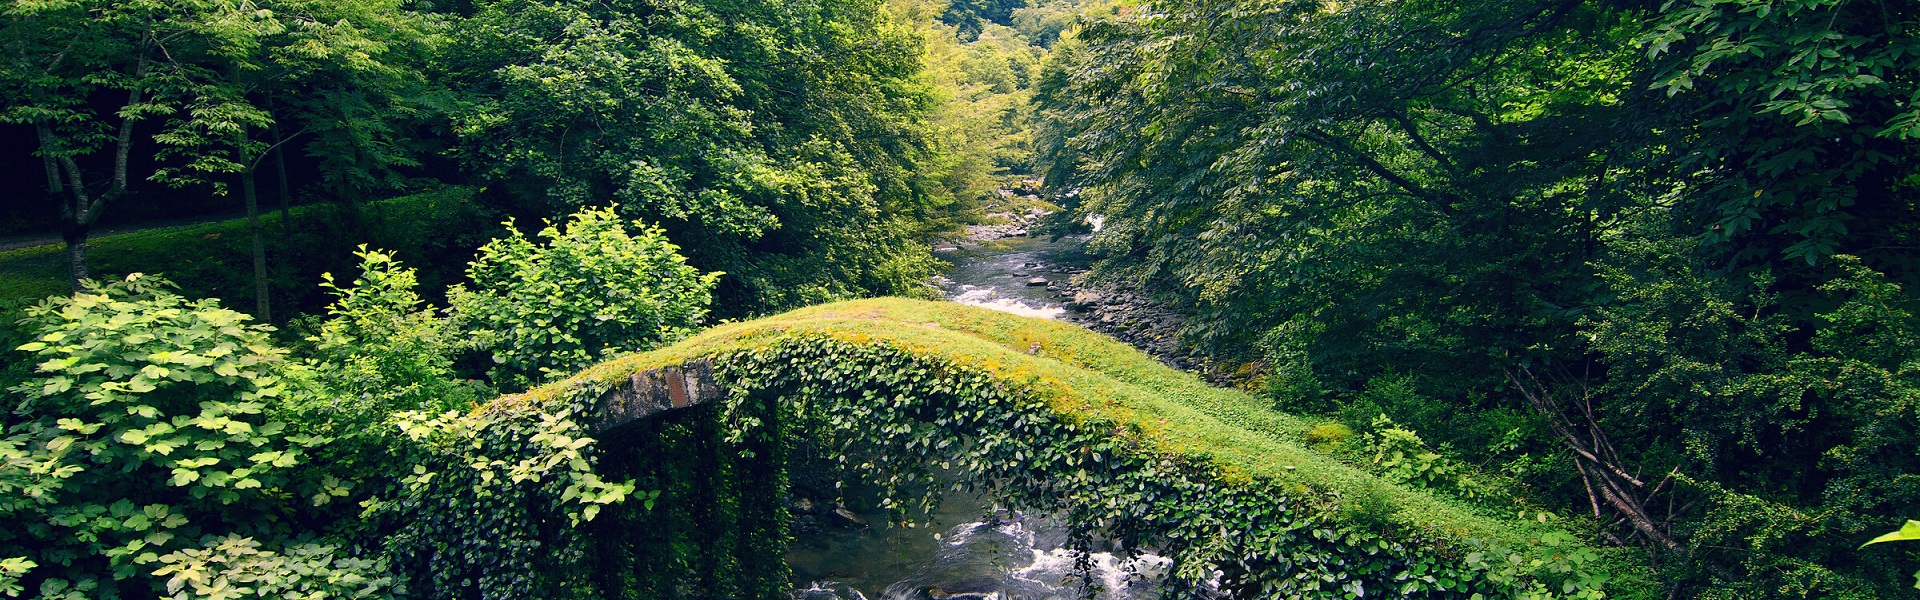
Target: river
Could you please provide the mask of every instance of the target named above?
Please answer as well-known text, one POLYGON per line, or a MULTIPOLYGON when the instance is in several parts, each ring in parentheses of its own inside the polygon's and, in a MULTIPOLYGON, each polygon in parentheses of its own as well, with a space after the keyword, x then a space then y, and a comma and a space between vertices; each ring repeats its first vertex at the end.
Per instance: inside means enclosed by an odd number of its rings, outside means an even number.
MULTIPOLYGON (((1132 559, 1113 552, 1092 552, 1085 555, 1090 568, 1083 574, 1076 568, 1077 554, 1065 547, 1069 530, 1056 520, 989 508, 982 499, 950 492, 923 527, 837 527, 798 536, 786 557, 797 580, 793 600, 1073 600, 1086 599, 1089 582, 1096 593, 1092 597, 1105 600, 1143 600, 1160 598, 1159 585, 1169 561, 1148 553, 1132 559)), ((872 523, 884 523, 884 513, 867 516, 872 523)))
POLYGON ((1076 236, 1053 240, 1043 237, 1014 237, 984 242, 975 247, 965 247, 940 254, 954 266, 934 281, 948 299, 960 303, 1034 317, 1056 319, 1065 313, 1064 300, 1043 283, 1032 285, 1035 278, 1051 282, 1062 282, 1072 274, 1083 271, 1092 259, 1084 250, 1085 238, 1076 236))

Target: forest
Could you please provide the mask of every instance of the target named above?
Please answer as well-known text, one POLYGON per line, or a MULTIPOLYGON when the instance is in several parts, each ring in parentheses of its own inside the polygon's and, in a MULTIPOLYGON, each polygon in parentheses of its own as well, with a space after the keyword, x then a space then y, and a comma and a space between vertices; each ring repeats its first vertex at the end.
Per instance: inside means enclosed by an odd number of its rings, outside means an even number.
POLYGON ((1073 598, 1920 598, 1920 410, 1920 9, 1881 0, 6 0, 0 22, 0 596, 36 598, 989 598, 948 583, 850 591, 800 577, 818 522, 925 535, 945 487, 989 498, 991 510, 1059 519, 1073 598), (974 256, 1014 261, 1010 289, 1049 295, 1054 323, 960 308, 954 281, 974 256), (608 406, 697 364, 726 399, 608 430, 608 406), (985 231, 1070 247, 1087 267, 1053 270, 985 231), (1097 568, 1145 557, 1167 564, 1100 583, 1097 568))

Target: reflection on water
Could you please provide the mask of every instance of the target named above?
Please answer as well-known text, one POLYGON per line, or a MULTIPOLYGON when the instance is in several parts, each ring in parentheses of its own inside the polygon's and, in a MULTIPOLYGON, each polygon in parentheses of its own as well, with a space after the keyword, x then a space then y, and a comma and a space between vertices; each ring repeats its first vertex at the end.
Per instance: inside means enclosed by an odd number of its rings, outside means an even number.
MULTIPOLYGON (((936 535, 932 529, 896 529, 863 531, 852 543, 828 544, 833 549, 825 554, 816 553, 821 536, 802 536, 789 558, 800 581, 808 582, 791 594, 797 600, 1064 600, 1085 598, 1089 583, 1095 590, 1094 598, 1120 600, 1159 598, 1159 584, 1170 561, 1148 553, 1132 559, 1106 552, 1088 553, 1085 575, 1076 567, 1076 554, 1065 547, 1068 529, 1052 520, 1003 511, 982 519, 958 523, 936 535)), ((935 518, 961 514, 947 510, 935 518)))
POLYGON ((1045 286, 1045 282, 1063 281, 1072 274, 1084 269, 1091 259, 1084 251, 1084 237, 1070 237, 1052 241, 1047 238, 1016 237, 991 242, 978 248, 943 253, 955 266, 935 281, 946 297, 955 302, 1039 318, 1057 318, 1065 312, 1061 299, 1045 286))

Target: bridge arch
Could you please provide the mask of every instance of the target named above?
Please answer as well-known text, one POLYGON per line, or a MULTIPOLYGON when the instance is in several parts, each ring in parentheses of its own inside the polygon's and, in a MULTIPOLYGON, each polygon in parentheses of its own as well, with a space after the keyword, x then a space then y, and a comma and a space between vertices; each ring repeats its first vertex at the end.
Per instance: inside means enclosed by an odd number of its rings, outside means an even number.
POLYGON ((1456 499, 1398 485, 1305 447, 1303 435, 1313 422, 1276 412, 1246 394, 1209 387, 1117 342, 1069 324, 1029 319, 949 303, 883 299, 826 304, 756 321, 723 325, 674 346, 597 365, 567 380, 496 402, 497 406, 575 406, 596 443, 597 468, 607 478, 633 477, 655 506, 631 501, 612 507, 573 538, 602 597, 777 597, 785 592, 785 471, 794 439, 818 440, 855 457, 856 471, 878 482, 887 502, 906 505, 939 483, 939 465, 965 474, 964 482, 1010 505, 1062 514, 1081 532, 1159 551, 1174 561, 1171 590, 1188 590, 1221 574, 1236 597, 1339 598, 1378 595, 1417 597, 1598 597, 1609 567, 1628 563, 1579 545, 1552 524, 1494 517, 1456 499))

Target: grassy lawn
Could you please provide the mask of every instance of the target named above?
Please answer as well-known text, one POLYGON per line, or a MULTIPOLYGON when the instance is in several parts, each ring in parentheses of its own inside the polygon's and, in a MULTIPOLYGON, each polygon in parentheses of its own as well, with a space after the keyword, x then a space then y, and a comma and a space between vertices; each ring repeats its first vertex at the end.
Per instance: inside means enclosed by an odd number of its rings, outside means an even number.
MULTIPOLYGON (((319 273, 351 266, 353 246, 362 243, 402 252, 402 259, 416 266, 435 257, 446 246, 460 243, 448 233, 492 224, 469 205, 470 191, 461 187, 371 202, 357 215, 346 215, 335 205, 312 205, 293 208, 290 228, 275 211, 261 215, 277 302, 290 303, 294 309, 312 309, 319 273)), ((190 297, 219 297, 229 306, 243 311, 253 304, 250 238, 245 218, 151 229, 92 238, 89 242, 89 271, 96 280, 138 272, 163 275, 178 284, 190 297)), ((68 292, 66 252, 60 243, 0 252, 0 301, 31 300, 68 292)))

